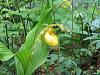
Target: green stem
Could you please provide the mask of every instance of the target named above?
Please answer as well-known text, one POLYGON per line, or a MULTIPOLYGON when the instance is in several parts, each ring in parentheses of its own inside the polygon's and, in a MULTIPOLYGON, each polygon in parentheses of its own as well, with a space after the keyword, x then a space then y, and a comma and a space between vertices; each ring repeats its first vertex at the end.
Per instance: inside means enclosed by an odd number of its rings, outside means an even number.
POLYGON ((26 38, 27 32, 25 22, 25 20, 22 20, 23 25, 24 29, 24 34, 26 35, 24 35, 26 38))
POLYGON ((91 22, 92 22, 95 10, 97 2, 96 2, 94 6, 92 15, 91 22))
POLYGON ((73 36, 73 19, 74 21, 73 17, 74 15, 73 16, 74 9, 73 0, 72 1, 72 38, 73 36))
MULTIPOLYGON (((53 16, 54 24, 56 22, 55 19, 55 9, 53 8, 52 12, 53 10, 53 16)), ((52 0, 52 8, 54 5, 54 0, 52 0)))
POLYGON ((5 25, 5 29, 6 39, 7 46, 9 49, 9 43, 8 32, 8 28, 6 23, 5 25))

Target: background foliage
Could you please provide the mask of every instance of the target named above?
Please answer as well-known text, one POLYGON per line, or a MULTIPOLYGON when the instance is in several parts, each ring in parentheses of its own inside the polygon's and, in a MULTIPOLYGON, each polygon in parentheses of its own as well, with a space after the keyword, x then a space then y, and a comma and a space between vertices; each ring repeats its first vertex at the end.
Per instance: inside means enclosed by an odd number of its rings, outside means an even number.
POLYGON ((22 75, 31 75, 32 73, 35 75, 43 75, 41 74, 50 75, 90 75, 95 74, 99 75, 100 73, 100 1, 98 0, 0 0, 0 51, 0 75, 17 75, 15 74, 22 75), (41 31, 47 24, 64 24, 65 28, 66 28, 71 31, 66 33, 57 28, 58 27, 55 28, 57 35, 58 35, 60 44, 59 47, 51 47, 47 48, 47 47, 44 43, 42 44, 41 40, 37 41, 38 35, 41 31), (35 59, 30 61, 28 56, 31 52, 35 42, 36 44, 35 53, 32 57, 35 59), (15 56, 18 58, 13 58, 11 57, 15 56), (48 53, 48 48, 49 50, 49 56, 48 53), (43 59, 40 59, 40 55, 41 57, 43 59), (33 65, 36 64, 37 62, 37 65, 33 65), (39 65, 44 64, 41 66, 39 65), (24 65, 24 67, 21 66, 24 65), (46 59, 47 56, 47 61, 46 59), (17 67, 17 72, 16 70, 17 67))

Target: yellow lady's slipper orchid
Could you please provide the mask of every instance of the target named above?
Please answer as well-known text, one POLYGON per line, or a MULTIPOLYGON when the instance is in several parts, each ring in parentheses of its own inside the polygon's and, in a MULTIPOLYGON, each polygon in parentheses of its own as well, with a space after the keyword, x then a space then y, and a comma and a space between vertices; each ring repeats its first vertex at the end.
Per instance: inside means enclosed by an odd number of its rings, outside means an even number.
POLYGON ((54 33, 53 29, 49 28, 47 32, 45 32, 44 37, 46 43, 51 46, 57 46, 59 42, 58 39, 58 38, 54 33))

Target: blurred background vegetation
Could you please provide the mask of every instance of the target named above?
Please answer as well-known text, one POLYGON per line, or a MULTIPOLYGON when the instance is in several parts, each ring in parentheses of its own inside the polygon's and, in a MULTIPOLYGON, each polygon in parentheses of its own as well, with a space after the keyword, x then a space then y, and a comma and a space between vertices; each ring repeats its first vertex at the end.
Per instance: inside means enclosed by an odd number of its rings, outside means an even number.
MULTIPOLYGON (((49 47, 49 53, 47 61, 32 74, 37 75, 100 75, 100 0, 49 0, 49 5, 53 7, 52 16, 52 21, 50 21, 54 24, 64 24, 64 25, 67 29, 71 31, 67 33, 63 32, 56 28, 56 31, 59 38, 60 44, 59 49, 58 47, 54 48, 55 47, 49 47)), ((25 40, 25 38, 28 32, 38 23, 41 11, 44 6, 44 5, 48 0, 0 0, 0 42, 4 43, 5 45, 15 53, 24 42, 25 40)), ((0 75, 16 75, 15 64, 12 57, 12 59, 6 62, 0 62, 0 75)))

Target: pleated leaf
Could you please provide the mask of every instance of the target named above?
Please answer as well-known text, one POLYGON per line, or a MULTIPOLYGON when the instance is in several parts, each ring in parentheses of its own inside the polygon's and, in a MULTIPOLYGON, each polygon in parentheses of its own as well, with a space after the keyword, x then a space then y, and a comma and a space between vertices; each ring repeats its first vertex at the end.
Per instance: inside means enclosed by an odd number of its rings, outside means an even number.
POLYGON ((29 63, 28 62, 28 67, 26 71, 28 73, 25 75, 31 75, 29 74, 33 72, 46 61, 48 54, 49 50, 48 52, 48 48, 47 45, 40 40, 38 40, 34 47, 32 54, 32 56, 29 63))
POLYGON ((21 47, 19 51, 19 52, 16 53, 16 59, 15 57, 16 63, 17 75, 30 75, 41 65, 45 62, 48 54, 48 50, 46 44, 42 42, 44 41, 38 40, 37 42, 37 38, 38 39, 40 35, 39 35, 42 29, 44 29, 44 28, 45 25, 43 24, 47 23, 46 19, 49 18, 50 14, 51 8, 47 9, 45 9, 41 12, 40 17, 40 18, 37 25, 27 34, 25 42, 21 47))
POLYGON ((14 53, 9 50, 4 44, 0 43, 0 60, 2 61, 6 61, 13 57, 14 55, 14 53))

